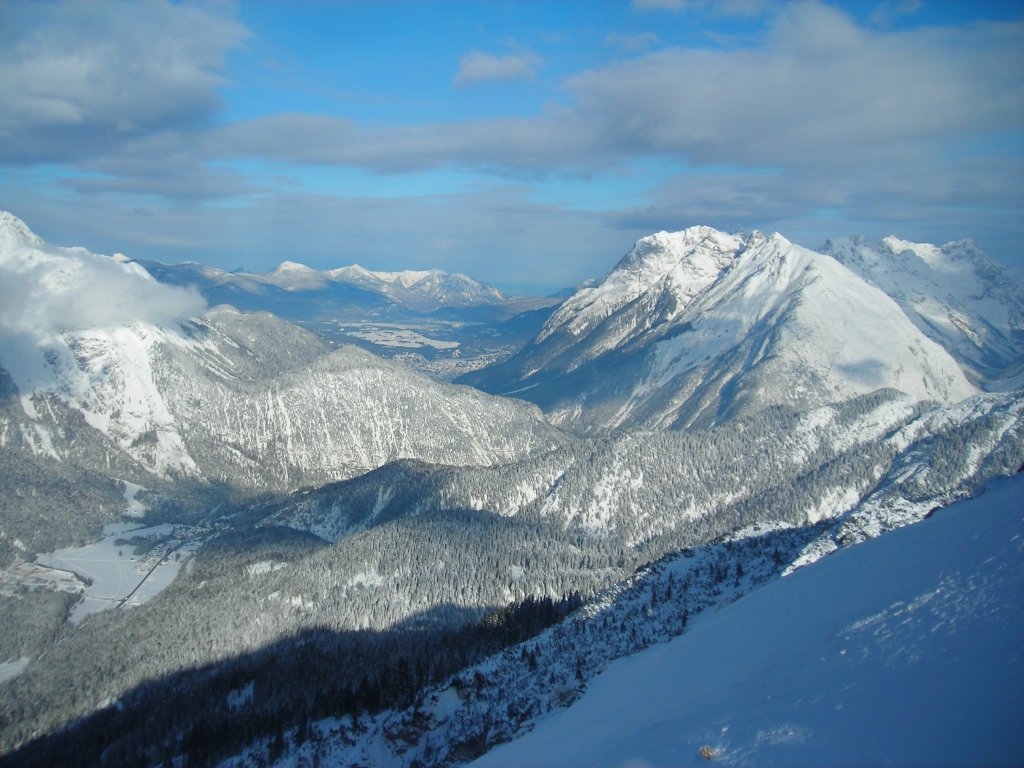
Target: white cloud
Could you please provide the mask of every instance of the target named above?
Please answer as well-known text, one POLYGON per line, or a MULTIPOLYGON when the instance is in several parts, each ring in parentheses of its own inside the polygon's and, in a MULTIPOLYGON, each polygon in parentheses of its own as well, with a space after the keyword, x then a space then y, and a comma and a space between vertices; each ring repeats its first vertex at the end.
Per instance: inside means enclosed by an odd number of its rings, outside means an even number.
MULTIPOLYGON (((923 27, 886 31, 864 27, 836 9, 815 2, 782 6, 757 45, 730 49, 670 48, 580 73, 565 81, 566 103, 548 107, 532 116, 413 125, 365 125, 341 118, 297 114, 272 116, 221 128, 208 136, 210 155, 272 158, 292 163, 353 166, 388 174, 451 166, 498 174, 523 182, 565 174, 597 175, 660 159, 690 171, 643 202, 635 197, 622 200, 623 220, 655 222, 669 228, 692 223, 731 223, 745 227, 802 219, 820 210, 837 223, 855 217, 893 223, 892 231, 903 234, 910 219, 935 224, 947 236, 986 238, 1003 257, 1016 258, 1005 246, 1020 235, 1019 139, 1024 119, 1024 72, 1018 62, 1024 46, 1024 24, 981 22, 956 28, 923 27), (956 222, 961 231, 951 232, 944 222, 956 222), (700 200, 705 190, 713 190, 716 198, 700 200)), ((918 229, 915 239, 939 238, 918 229)))
MULTIPOLYGON (((203 123, 215 106, 222 54, 245 34, 233 20, 201 8, 155 2, 138 5, 144 17, 194 11, 211 22, 210 30, 192 29, 200 55, 175 50, 169 37, 155 34, 154 48, 173 64, 166 71, 141 59, 142 84, 153 86, 152 98, 116 71, 98 80, 105 99, 126 99, 107 116, 81 82, 61 91, 60 44, 50 41, 30 55, 0 51, 0 156, 22 161, 47 148, 50 163, 74 154, 80 176, 59 182, 85 194, 76 199, 79 230, 120 248, 121 238, 149 236, 188 250, 191 258, 228 252, 235 267, 251 254, 290 247, 267 230, 323 232, 322 253, 337 253, 336 220, 361 249, 406 229, 399 253, 419 252, 415 243, 447 240, 484 248, 483 221, 519 232, 523 260, 532 247, 546 253, 549 243, 531 233, 588 226, 593 244, 621 225, 626 240, 649 229, 707 223, 729 227, 774 226, 797 238, 785 225, 827 210, 834 235, 854 220, 893 223, 889 231, 916 240, 974 236, 1015 259, 1021 232, 1020 140, 1024 116, 1024 24, 980 22, 956 27, 872 28, 822 3, 768 4, 770 16, 762 32, 711 47, 664 49, 576 74, 563 81, 557 100, 529 115, 420 124, 373 124, 335 115, 279 114, 210 128, 203 123), (501 202, 494 194, 403 201, 309 198, 292 186, 245 174, 251 157, 287 177, 289 165, 354 167, 388 175, 451 167, 472 170, 493 183, 528 186, 562 176, 598 179, 661 163, 683 170, 667 184, 644 191, 634 185, 601 224, 556 206, 501 202), (159 216, 140 226, 125 198, 144 192, 176 200, 173 211, 150 199, 159 216), (39 89, 12 80, 10 66, 22 60, 38 64, 39 89), (239 204, 204 210, 179 203, 190 198, 236 198, 239 204), (11 99, 33 93, 41 97, 22 114, 11 99), (171 86, 176 69, 183 71, 179 90, 171 86), (153 116, 165 99, 168 117, 153 116), (370 223, 388 232, 372 236, 370 223)), ((513 50, 512 55, 467 54, 458 75, 463 86, 503 77, 529 77, 541 64, 534 53, 513 50)), ((11 176, 0 190, 0 204, 46 216, 77 239, 70 212, 52 213, 27 183, 17 186, 11 176)), ((71 39, 73 23, 39 14, 68 36, 67 50, 107 72, 115 65, 95 52, 102 34, 91 43, 71 39)), ((704 15, 764 7, 761 3, 712 4, 695 1, 688 9, 704 15)), ((100 16, 114 30, 107 4, 69 5, 79 17, 100 16)), ((607 44, 629 47, 657 42, 648 35, 609 35, 607 44)), ((161 244, 147 253, 175 261, 182 253, 161 244)), ((887 10, 911 12, 914 4, 892 1, 887 10)), ((434 267, 453 253, 433 250, 434 267)), ((11 12, 0 2, 0 29, 11 12)), ((469 263, 455 267, 487 278, 469 263)), ((513 238, 499 236, 506 251, 513 238)))
POLYGON ((887 26, 902 18, 911 16, 917 13, 923 5, 923 0, 886 0, 879 3, 872 12, 869 19, 873 25, 882 26, 887 26))
POLYGON ((200 126, 220 104, 216 89, 224 83, 221 74, 227 50, 241 44, 247 33, 243 27, 220 9, 194 4, 176 4, 160 0, 96 2, 73 0, 61 3, 0 3, 0 28, 4 29, 4 43, 0 48, 0 160, 15 163, 84 159, 118 147, 133 138, 173 127, 200 126))
POLYGON ((460 59, 459 68, 454 80, 457 85, 472 85, 489 81, 513 80, 533 77, 541 62, 540 57, 529 51, 501 56, 480 52, 469 52, 460 59))
POLYGON ((665 11, 676 13, 707 10, 716 15, 723 16, 752 16, 760 14, 769 9, 773 0, 632 0, 632 7, 636 10, 644 12, 649 11, 665 11))
POLYGON ((535 116, 402 126, 364 125, 343 118, 309 115, 276 115, 226 127, 210 133, 208 152, 221 155, 266 157, 302 163, 352 165, 390 173, 449 165, 523 172, 590 172, 639 157, 669 156, 690 165, 738 165, 830 173, 904 161, 909 149, 924 162, 944 162, 957 142, 980 139, 992 131, 1019 131, 1024 113, 1024 70, 1017 64, 1024 45, 1024 25, 987 23, 960 29, 924 29, 883 33, 863 28, 839 11, 813 3, 784 8, 760 47, 731 50, 669 48, 573 76, 565 84, 571 103, 549 107, 535 116))
POLYGON ((0 211, 0 364, 12 374, 22 390, 46 377, 45 353, 67 357, 67 346, 60 336, 68 332, 96 328, 110 328, 133 322, 167 325, 201 313, 205 308, 205 301, 193 290, 159 284, 140 267, 109 257, 93 254, 82 248, 61 248, 47 245, 33 235, 19 220, 7 213, 0 211))
MULTIPOLYGON (((1018 130, 1024 110, 1024 72, 1017 63, 1024 43, 1024 24, 981 24, 962 30, 929 29, 887 34, 869 32, 836 10, 815 4, 790 7, 779 17, 765 43, 757 49, 727 51, 674 49, 575 76, 568 85, 577 97, 576 114, 595 125, 612 151, 631 154, 670 154, 694 164, 738 164, 785 168, 814 168, 821 172, 899 159, 910 142, 922 147, 931 141, 953 141, 992 130, 1018 130)), ((942 149, 932 158, 941 161, 942 149)))
POLYGON ((674 12, 679 12, 695 6, 694 0, 632 0, 632 6, 636 9, 642 11, 658 11, 662 10, 674 12))
POLYGON ((607 45, 615 47, 627 53, 633 53, 645 50, 653 47, 659 44, 660 40, 659 36, 652 32, 648 32, 626 35, 614 32, 606 35, 604 41, 607 45))

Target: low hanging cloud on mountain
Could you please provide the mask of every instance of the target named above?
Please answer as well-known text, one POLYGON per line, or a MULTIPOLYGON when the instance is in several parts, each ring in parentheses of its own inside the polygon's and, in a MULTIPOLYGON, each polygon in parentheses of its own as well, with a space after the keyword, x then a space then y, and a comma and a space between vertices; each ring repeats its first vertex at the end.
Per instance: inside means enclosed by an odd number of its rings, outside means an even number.
POLYGON ((165 326, 202 313, 206 303, 194 290, 159 284, 139 266, 110 257, 94 254, 82 248, 60 248, 46 245, 13 216, 0 211, 0 365, 11 373, 22 390, 45 379, 47 365, 70 363, 62 333, 97 328, 108 329, 136 322, 165 326))

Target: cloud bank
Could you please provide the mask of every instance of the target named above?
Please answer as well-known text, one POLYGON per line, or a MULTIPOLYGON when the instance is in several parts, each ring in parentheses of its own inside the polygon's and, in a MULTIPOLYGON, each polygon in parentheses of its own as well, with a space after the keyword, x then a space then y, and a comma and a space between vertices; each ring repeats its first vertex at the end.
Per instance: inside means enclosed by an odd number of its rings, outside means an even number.
POLYGON ((116 150, 132 139, 170 130, 202 126, 222 104, 216 89, 224 83, 221 73, 226 52, 240 44, 247 34, 242 24, 215 10, 189 4, 178 5, 160 0, 121 0, 99 3, 77 0, 63 3, 0 3, 0 29, 6 30, 0 50, 0 161, 9 163, 56 162, 95 158, 98 154, 116 150))
MULTIPOLYGON (((208 151, 219 154, 267 157, 298 163, 350 165, 387 173, 445 166, 488 167, 513 172, 528 169, 537 173, 581 172, 642 157, 667 156, 694 166, 738 165, 824 172, 858 170, 868 163, 898 162, 912 150, 915 161, 942 162, 948 149, 939 142, 1019 129, 1024 110, 1024 69, 1020 65, 1020 51, 1024 49, 1024 24, 980 23, 957 31, 925 28, 895 33, 870 33, 838 10, 811 3, 790 7, 778 16, 763 46, 739 50, 669 48, 569 77, 564 86, 572 98, 570 105, 550 106, 535 116, 410 125, 365 125, 344 117, 302 114, 274 115, 228 126, 211 134, 208 151)), ((489 59, 478 74, 503 71, 498 59, 489 59)))

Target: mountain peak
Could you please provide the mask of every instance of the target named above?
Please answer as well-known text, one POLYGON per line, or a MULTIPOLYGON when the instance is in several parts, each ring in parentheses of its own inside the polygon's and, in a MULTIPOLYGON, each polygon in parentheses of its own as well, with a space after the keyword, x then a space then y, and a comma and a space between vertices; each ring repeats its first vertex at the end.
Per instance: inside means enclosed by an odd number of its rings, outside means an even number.
POLYGON ((743 238, 725 233, 706 225, 697 225, 675 232, 662 231, 639 239, 614 269, 618 269, 652 259, 659 264, 667 263, 661 255, 667 255, 669 260, 683 258, 697 249, 725 251, 734 251, 743 245, 743 238))
POLYGON ((5 246, 19 245, 30 245, 37 248, 43 246, 44 242, 39 236, 32 232, 29 228, 20 218, 6 211, 0 211, 0 234, 5 246))
POLYGON ((851 269, 864 279, 892 296, 921 331, 950 351, 976 382, 988 387, 1001 388, 1012 385, 1024 364, 1024 345, 1020 341, 1024 320, 1024 294, 1002 267, 995 262, 971 239, 950 242, 940 247, 929 243, 917 243, 890 236, 877 245, 868 244, 861 238, 841 238, 827 243, 823 251, 851 269))
POLYGON ((726 234, 710 227, 693 227, 674 233, 661 232, 642 239, 597 286, 579 291, 554 313, 535 340, 518 355, 504 391, 523 391, 561 422, 586 430, 716 423, 773 404, 795 406, 826 402, 889 387, 923 400, 955 401, 976 392, 951 356, 916 328, 893 299, 829 256, 796 245, 779 233, 726 234), (615 369, 615 377, 602 377, 599 369, 615 369))
POLYGON ((947 261, 941 248, 929 243, 917 243, 900 239, 890 235, 882 239, 882 246, 894 255, 912 254, 932 268, 941 268, 947 261))
POLYGON ((374 273, 358 264, 352 264, 325 271, 325 274, 333 279, 344 279, 373 277, 374 273))
POLYGON ((894 236, 888 236, 882 240, 882 247, 894 255, 912 255, 925 262, 931 269, 949 271, 961 271, 967 269, 982 269, 989 270, 997 266, 974 240, 969 238, 949 242, 939 247, 929 243, 919 243, 900 239, 894 236))
POLYGON ((285 260, 275 267, 270 274, 299 273, 312 273, 317 271, 301 263, 285 260))
POLYGON ((542 341, 564 324, 572 335, 578 337, 587 333, 609 316, 652 290, 667 291, 679 306, 683 306, 695 295, 714 281, 722 271, 730 266, 746 243, 741 236, 727 234, 708 226, 699 225, 675 232, 664 231, 639 239, 621 261, 596 285, 580 291, 563 304, 546 325, 538 339, 542 341))

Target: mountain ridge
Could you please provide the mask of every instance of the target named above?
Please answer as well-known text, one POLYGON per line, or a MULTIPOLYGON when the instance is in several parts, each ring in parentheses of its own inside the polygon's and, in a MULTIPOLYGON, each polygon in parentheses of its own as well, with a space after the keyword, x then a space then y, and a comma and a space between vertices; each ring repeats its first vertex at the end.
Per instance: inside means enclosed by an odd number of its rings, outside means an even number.
POLYGON ((950 351, 975 383, 986 389, 1013 389, 1024 383, 1024 289, 1014 283, 1008 272, 991 259, 970 239, 954 241, 941 246, 907 241, 891 236, 874 245, 857 236, 828 240, 822 250, 894 298, 921 331, 950 351))
POLYGON ((1023 746, 1011 714, 1020 706, 1020 652, 1013 640, 1022 629, 1021 613, 1014 607, 1021 588, 1021 550, 1011 543, 1024 529, 1016 502, 1024 488, 1023 476, 992 483, 983 495, 939 512, 934 518, 840 553, 810 570, 767 583, 698 623, 681 636, 614 663, 596 677, 569 710, 540 717, 531 732, 485 755, 472 766, 608 766, 634 763, 698 765, 707 763, 775 765, 971 764, 1014 765, 1023 746))
POLYGON ((321 270, 287 259, 266 272, 227 271, 190 262, 175 265, 141 259, 134 261, 164 281, 188 284, 190 279, 203 291, 232 291, 256 296, 270 289, 277 289, 288 293, 323 292, 346 287, 366 292, 365 302, 376 296, 415 311, 431 311, 443 308, 464 308, 501 303, 508 300, 499 290, 460 273, 449 273, 441 269, 421 270, 405 270, 392 272, 368 270, 356 264, 321 270))
POLYGON ((892 387, 921 398, 951 402, 977 392, 950 354, 911 323, 895 301, 832 258, 792 244, 779 234, 728 235, 708 227, 693 227, 678 233, 660 233, 641 239, 598 285, 577 292, 552 315, 538 337, 510 360, 459 379, 495 393, 514 395, 538 403, 558 423, 590 434, 625 427, 658 428, 712 424, 762 405, 784 403, 815 405, 882 387, 892 387))
MULTIPOLYGON (((0 606, 23 623, 0 633, 5 658, 33 657, 5 673, 0 744, 15 762, 148 763, 233 760, 241 764, 330 758, 342 764, 444 765, 465 762, 580 696, 587 681, 614 659, 677 635, 748 592, 846 547, 929 517, 934 509, 975 493, 989 478, 1016 472, 1024 461, 1024 402, 1019 391, 980 392, 957 361, 886 292, 830 256, 795 245, 778 233, 731 235, 704 226, 642 238, 603 281, 579 291, 547 320, 543 337, 506 367, 518 388, 584 437, 559 430, 535 404, 435 382, 353 346, 340 347, 267 312, 247 313, 227 304, 206 308, 187 281, 219 274, 194 263, 169 269, 47 245, 9 222, 16 253, 1 251, 0 367, 19 354, 34 365, 0 369, 0 486, 0 562, 0 606), (178 578, 142 606, 94 613, 72 629, 64 619, 82 588, 38 599, 40 572, 26 558, 69 541, 93 541, 101 525, 129 511, 160 531, 154 559, 183 556, 178 578)), ((311 298, 322 275, 296 262, 283 262, 272 281, 249 281, 255 299, 286 310, 311 298)), ((352 300, 352 314, 399 306, 385 296, 338 283, 319 309, 329 314, 352 300)), ((980 264, 965 244, 924 254, 937 266, 980 264)), ((436 272, 385 273, 393 290, 440 278, 436 272)), ((453 325, 480 311, 485 335, 501 306, 481 305, 468 313, 443 309, 453 325)), ((377 333, 396 325, 384 311, 360 330, 377 333)))
POLYGON ((0 265, 13 302, 0 309, 0 367, 5 381, 0 419, 1 471, 25 493, 0 503, 0 540, 20 541, 30 548, 79 539, 83 529, 74 519, 41 536, 24 510, 38 507, 51 482, 69 473, 92 478, 104 494, 92 496, 82 520, 116 519, 124 480, 162 495, 176 484, 230 490, 229 494, 280 493, 354 476, 396 459, 411 458, 442 464, 500 463, 558 446, 563 439, 534 406, 518 401, 497 399, 473 389, 438 382, 352 346, 336 348, 303 329, 267 313, 245 314, 227 304, 206 309, 195 292, 158 282, 137 263, 46 244, 15 217, 6 214, 0 227, 0 265))

